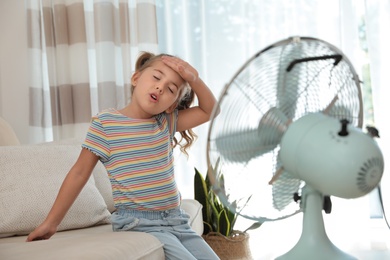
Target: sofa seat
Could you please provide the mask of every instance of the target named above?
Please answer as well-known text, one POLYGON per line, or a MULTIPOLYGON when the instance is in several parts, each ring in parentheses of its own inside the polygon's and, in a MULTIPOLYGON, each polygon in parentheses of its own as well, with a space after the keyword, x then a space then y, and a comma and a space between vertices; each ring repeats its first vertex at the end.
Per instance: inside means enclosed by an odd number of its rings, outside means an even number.
POLYGON ((137 232, 113 232, 110 224, 62 232, 57 232, 53 237, 48 240, 37 241, 29 243, 25 242, 27 236, 19 236, 0 239, 0 259, 9 260, 15 260, 28 259, 33 260, 52 259, 63 260, 76 259, 114 259, 118 260, 125 259, 164 259, 164 253, 162 249, 162 245, 158 239, 145 233, 137 232))
MULTIPOLYGON (((126 260, 138 259, 152 260, 165 259, 163 246, 158 239, 149 234, 141 232, 113 232, 111 224, 105 224, 97 226, 57 232, 50 239, 31 242, 25 242, 28 235, 20 236, 15 236, 0 238, 0 260, 42 260, 46 259, 67 260, 89 260, 87 259, 100 260, 126 260)), ((194 230, 200 235, 203 230, 203 224, 201 212, 202 208, 201 204, 195 200, 185 198, 182 202, 182 208, 191 216, 190 223, 194 230)))

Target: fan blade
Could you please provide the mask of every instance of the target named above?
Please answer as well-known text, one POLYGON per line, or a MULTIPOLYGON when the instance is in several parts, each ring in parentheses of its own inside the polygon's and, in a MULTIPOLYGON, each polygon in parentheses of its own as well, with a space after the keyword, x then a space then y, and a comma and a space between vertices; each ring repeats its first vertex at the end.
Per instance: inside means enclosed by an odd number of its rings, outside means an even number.
POLYGON ((216 138, 215 143, 219 153, 224 159, 233 162, 247 162, 254 158, 272 150, 273 150, 278 143, 274 144, 266 145, 263 143, 268 140, 259 135, 259 129, 254 129, 252 130, 247 130, 227 135, 220 136, 216 138), (234 149, 231 148, 234 147, 234 149))
POLYGON ((350 108, 347 107, 342 105, 343 104, 339 104, 333 106, 329 109, 324 112, 326 115, 340 119, 348 119, 351 123, 354 121, 353 112, 350 108))
POLYGON ((273 107, 266 112, 260 121, 257 129, 249 129, 229 134, 218 136, 215 140, 216 147, 220 153, 224 158, 232 162, 247 162, 254 158, 269 152, 276 148, 280 142, 283 134, 286 130, 289 122, 288 118, 277 108, 273 107))
POLYGON ((338 95, 335 95, 335 96, 332 100, 324 110, 323 113, 329 115, 329 111, 330 111, 334 108, 335 104, 336 103, 338 99, 338 95))
POLYGON ((288 118, 293 119, 296 111, 299 88, 301 79, 300 78, 302 67, 300 66, 294 66, 293 70, 287 72, 287 69, 293 61, 302 57, 304 53, 301 44, 291 44, 283 47, 280 54, 277 82, 277 92, 276 94, 278 103, 278 107, 285 113, 288 118))
POLYGON ((276 170, 272 179, 272 189, 273 207, 280 211, 284 210, 290 203, 294 201, 294 194, 299 190, 302 181, 293 175, 286 171, 282 165, 282 162, 280 158, 280 153, 278 153, 276 164, 276 170))
POLYGON ((294 193, 298 191, 300 187, 302 181, 301 180, 296 178, 292 175, 289 173, 285 171, 283 171, 281 175, 279 177, 273 184, 272 188, 273 200, 273 204, 274 208, 280 211, 285 209, 289 204, 293 202, 294 193))

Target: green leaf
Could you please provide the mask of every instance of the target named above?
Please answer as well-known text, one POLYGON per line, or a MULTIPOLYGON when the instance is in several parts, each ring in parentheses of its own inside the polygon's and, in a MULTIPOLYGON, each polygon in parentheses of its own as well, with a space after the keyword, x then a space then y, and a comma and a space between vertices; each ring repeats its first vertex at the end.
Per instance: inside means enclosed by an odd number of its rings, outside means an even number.
POLYGON ((210 223, 203 221, 204 230, 203 233, 205 235, 213 231, 213 229, 211 225, 210 224, 210 223))
POLYGON ((219 228, 218 232, 219 232, 225 236, 229 236, 231 232, 231 227, 230 222, 228 218, 227 213, 225 210, 222 210, 219 215, 219 220, 218 224, 219 228))
POLYGON ((244 231, 244 233, 248 231, 249 230, 253 230, 258 228, 264 223, 262 222, 256 222, 254 223, 244 231))
POLYGON ((211 190, 212 185, 215 184, 216 180, 220 178, 219 177, 217 173, 217 170, 219 167, 220 160, 219 157, 216 163, 214 169, 212 165, 209 165, 209 166, 207 170, 206 178, 205 179, 207 185, 211 190))
POLYGON ((210 211, 211 215, 211 219, 210 224, 212 225, 213 229, 213 231, 218 232, 219 228, 219 218, 220 206, 216 200, 217 199, 215 195, 209 197, 209 204, 211 207, 210 211))
POLYGON ((211 216, 209 203, 208 196, 209 191, 205 181, 203 177, 199 171, 195 168, 194 183, 194 196, 195 200, 202 204, 203 208, 202 209, 202 216, 204 221, 209 222, 211 221, 210 216, 211 216))
MULTIPOLYGON (((225 209, 228 221, 229 221, 231 227, 233 227, 236 221, 237 215, 238 214, 233 213, 227 206, 225 209)), ((229 230, 229 232, 232 232, 232 230, 229 230)))

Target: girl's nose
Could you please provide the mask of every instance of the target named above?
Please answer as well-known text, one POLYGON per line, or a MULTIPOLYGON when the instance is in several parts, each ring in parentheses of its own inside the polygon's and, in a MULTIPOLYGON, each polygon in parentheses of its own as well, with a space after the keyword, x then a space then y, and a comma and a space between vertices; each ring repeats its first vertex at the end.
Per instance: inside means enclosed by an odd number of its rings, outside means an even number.
POLYGON ((163 91, 163 87, 162 86, 158 86, 157 84, 156 88, 159 93, 162 93, 163 91))

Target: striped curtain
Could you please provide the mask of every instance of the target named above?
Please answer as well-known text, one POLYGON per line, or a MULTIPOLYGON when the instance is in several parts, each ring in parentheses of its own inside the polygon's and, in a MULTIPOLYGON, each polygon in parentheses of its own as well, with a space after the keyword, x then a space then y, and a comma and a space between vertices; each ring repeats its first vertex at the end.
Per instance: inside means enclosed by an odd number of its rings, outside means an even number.
POLYGON ((29 112, 30 138, 32 143, 76 137, 81 138, 85 136, 92 115, 108 107, 120 108, 126 105, 130 97, 130 81, 135 61, 140 51, 157 52, 157 31, 155 1, 146 0, 32 0, 26 1, 28 30, 28 40, 30 68, 29 89, 29 112))

